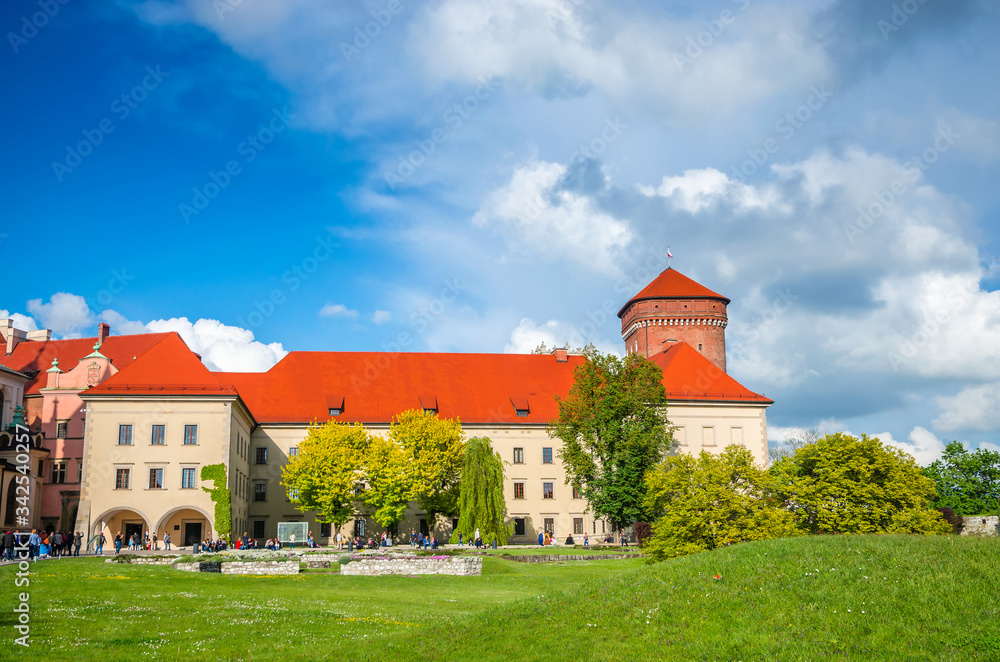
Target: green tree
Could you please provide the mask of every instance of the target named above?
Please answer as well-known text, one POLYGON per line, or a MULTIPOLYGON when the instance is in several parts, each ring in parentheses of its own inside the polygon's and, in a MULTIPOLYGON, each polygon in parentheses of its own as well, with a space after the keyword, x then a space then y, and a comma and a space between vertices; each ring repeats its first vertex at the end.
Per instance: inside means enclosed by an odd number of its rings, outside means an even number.
POLYGON ((309 428, 306 438, 300 443, 298 455, 294 457, 284 466, 281 481, 295 507, 302 511, 315 510, 320 522, 330 522, 338 529, 355 514, 355 487, 363 478, 363 464, 370 441, 370 434, 362 424, 344 424, 331 421, 323 424, 314 424, 309 428))
POLYGON ((378 436, 372 436, 364 462, 364 478, 366 486, 364 494, 364 503, 374 509, 373 518, 385 529, 390 529, 403 519, 409 504, 413 499, 413 477, 410 463, 400 446, 390 439, 378 436))
POLYGON ((459 507, 460 517, 458 526, 451 542, 457 542, 457 531, 464 532, 466 539, 472 540, 475 530, 479 529, 482 540, 487 543, 496 540, 498 545, 505 545, 513 531, 507 521, 506 501, 504 494, 504 464, 499 454, 493 451, 490 439, 486 437, 469 439, 465 445, 464 461, 460 491, 459 507))
POLYGON ((718 455, 702 451, 699 456, 683 454, 667 458, 647 476, 648 493, 646 501, 646 510, 657 518, 653 524, 652 537, 646 542, 646 551, 651 562, 748 541, 797 535, 794 518, 775 497, 772 478, 765 470, 754 465, 752 453, 745 447, 732 445, 718 455))
POLYGON ((459 487, 464 450, 463 433, 460 422, 456 419, 443 419, 432 413, 417 409, 403 411, 391 422, 388 438, 400 446, 409 464, 413 483, 413 497, 419 507, 426 511, 429 525, 433 529, 438 514, 454 516, 458 508, 459 487))
POLYGON ((623 528, 635 521, 644 519, 644 503, 646 495, 646 474, 661 459, 671 444, 673 428, 664 415, 666 400, 661 369, 654 363, 636 354, 630 354, 625 359, 590 351, 587 361, 574 371, 575 380, 565 400, 557 397, 559 416, 548 428, 549 436, 561 439, 563 444, 558 453, 566 472, 566 483, 575 486, 582 494, 594 516, 608 519, 615 528, 623 528))
POLYGON ((970 453, 959 441, 953 441, 946 446, 941 458, 923 470, 924 475, 933 480, 937 490, 937 495, 932 504, 935 508, 950 508, 960 515, 994 514, 1000 507, 1000 453, 982 448, 970 453))
POLYGON ((777 492, 794 515, 800 530, 809 533, 945 533, 953 530, 936 511, 929 510, 928 503, 934 496, 934 482, 922 475, 912 456, 863 434, 860 439, 844 433, 838 433, 825 436, 798 449, 795 453, 776 462, 769 470, 775 480, 777 492))

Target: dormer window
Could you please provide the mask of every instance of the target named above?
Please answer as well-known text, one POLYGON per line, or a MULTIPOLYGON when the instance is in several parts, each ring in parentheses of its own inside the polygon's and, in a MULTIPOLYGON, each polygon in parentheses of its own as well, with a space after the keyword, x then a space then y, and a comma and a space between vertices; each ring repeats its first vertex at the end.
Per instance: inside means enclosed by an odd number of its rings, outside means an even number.
POLYGON ((436 415, 438 412, 438 403, 436 397, 432 394, 422 394, 418 396, 421 407, 425 414, 429 414, 436 415))
POLYGON ((511 396, 510 401, 514 408, 516 417, 526 417, 530 414, 530 409, 527 397, 517 397, 511 396))
POLYGON ((340 394, 327 395, 328 415, 332 417, 342 416, 344 409, 344 396, 340 394))

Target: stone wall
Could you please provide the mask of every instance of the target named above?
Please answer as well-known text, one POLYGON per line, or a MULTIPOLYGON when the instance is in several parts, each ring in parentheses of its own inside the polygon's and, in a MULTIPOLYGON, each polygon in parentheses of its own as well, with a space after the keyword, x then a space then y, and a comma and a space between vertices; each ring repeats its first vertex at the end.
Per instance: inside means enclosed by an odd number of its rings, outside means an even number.
POLYGON ((291 575, 299 573, 300 565, 298 559, 289 561, 207 562, 174 563, 172 567, 177 570, 192 572, 202 572, 219 573, 229 575, 291 575))
POLYGON ((996 516, 963 516, 964 526, 961 535, 977 535, 996 536, 1000 535, 1000 517, 996 516))
POLYGON ((601 560, 636 558, 643 558, 638 554, 593 554, 583 555, 561 554, 544 555, 539 554, 537 555, 490 555, 496 558, 525 563, 559 562, 566 561, 578 561, 601 560))
POLYGON ((370 576, 381 575, 456 575, 469 576, 482 574, 482 557, 473 557, 446 556, 442 557, 356 557, 348 564, 341 566, 341 574, 370 576))
POLYGON ((135 557, 120 561, 113 557, 106 560, 106 563, 123 563, 141 565, 172 565, 178 557, 176 556, 147 556, 145 557, 135 557))

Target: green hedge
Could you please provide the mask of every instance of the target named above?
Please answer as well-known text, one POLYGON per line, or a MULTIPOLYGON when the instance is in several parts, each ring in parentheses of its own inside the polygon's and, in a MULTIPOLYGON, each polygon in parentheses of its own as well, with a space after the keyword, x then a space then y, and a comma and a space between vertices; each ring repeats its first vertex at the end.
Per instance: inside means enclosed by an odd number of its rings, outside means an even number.
POLYGON ((232 521, 231 498, 227 482, 226 469, 224 463, 202 466, 201 477, 202 481, 213 480, 215 486, 211 489, 205 487, 201 488, 210 494, 212 500, 215 504, 215 529, 218 536, 223 538, 230 539, 232 530, 232 521))

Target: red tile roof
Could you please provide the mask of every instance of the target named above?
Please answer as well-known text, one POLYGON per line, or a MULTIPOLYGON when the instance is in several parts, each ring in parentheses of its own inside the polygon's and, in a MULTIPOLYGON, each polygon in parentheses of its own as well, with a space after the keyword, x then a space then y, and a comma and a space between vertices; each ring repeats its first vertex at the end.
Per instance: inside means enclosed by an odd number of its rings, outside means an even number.
POLYGON ((717 299, 722 301, 727 305, 731 303, 729 299, 707 288, 688 277, 669 267, 626 303, 618 313, 618 317, 622 317, 625 311, 632 303, 640 300, 670 298, 681 299, 704 298, 717 299))
POLYGON ((266 373, 215 373, 221 382, 234 384, 258 422, 299 422, 327 421, 330 402, 343 402, 343 413, 335 420, 351 422, 387 423, 397 414, 407 409, 435 406, 442 417, 458 418, 464 423, 524 423, 547 424, 559 414, 553 396, 567 394, 573 382, 573 370, 584 361, 583 356, 572 356, 564 363, 549 355, 429 353, 313 352, 291 352, 266 373), (527 400, 529 412, 527 416, 517 416, 514 404, 527 400))
MULTIPOLYGON (((43 341, 23 341, 17 344, 13 352, 8 356, 0 355, 0 363, 8 368, 27 374, 33 378, 25 385, 25 395, 37 394, 39 389, 44 387, 48 381, 45 373, 51 366, 53 358, 58 358, 60 368, 66 373, 78 365, 79 360, 93 352, 93 346, 98 341, 96 337, 85 338, 43 341)), ((135 357, 140 355, 169 334, 166 333, 113 336, 108 337, 100 348, 101 353, 111 359, 114 366, 120 370, 131 363, 135 357)))
POLYGON ((204 365, 196 354, 192 352, 176 332, 170 332, 128 366, 113 376, 88 391, 86 395, 113 394, 238 394, 233 386, 224 384, 204 365))
POLYGON ((703 401, 756 403, 771 405, 773 401, 744 387, 704 356, 684 341, 672 345, 669 349, 649 358, 662 368, 668 401, 703 401))

